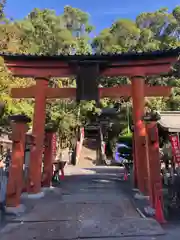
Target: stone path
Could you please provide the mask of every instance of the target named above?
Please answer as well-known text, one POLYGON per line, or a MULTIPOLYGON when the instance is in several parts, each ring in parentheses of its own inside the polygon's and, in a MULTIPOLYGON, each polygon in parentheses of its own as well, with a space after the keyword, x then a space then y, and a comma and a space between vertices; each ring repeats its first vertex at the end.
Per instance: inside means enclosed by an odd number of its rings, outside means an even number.
POLYGON ((121 189, 122 182, 116 177, 121 174, 119 168, 115 167, 93 167, 90 169, 80 169, 76 167, 68 167, 66 170, 66 178, 60 187, 52 189, 51 191, 47 192, 45 198, 38 200, 31 200, 31 204, 33 203, 33 209, 28 213, 13 220, 0 233, 0 240, 7 240, 15 239, 22 240, 30 240, 34 239, 39 240, 59 240, 64 239, 68 240, 75 239, 106 239, 141 240, 160 239, 164 239, 164 232, 158 223, 153 220, 142 219, 137 212, 126 194, 121 189))

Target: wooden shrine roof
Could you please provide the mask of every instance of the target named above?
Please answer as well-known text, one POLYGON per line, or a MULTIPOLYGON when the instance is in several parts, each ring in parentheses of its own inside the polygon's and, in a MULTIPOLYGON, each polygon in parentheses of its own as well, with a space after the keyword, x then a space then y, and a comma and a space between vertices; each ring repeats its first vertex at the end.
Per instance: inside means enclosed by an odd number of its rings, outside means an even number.
POLYGON ((160 112, 161 119, 158 122, 160 126, 164 129, 169 132, 180 132, 180 111, 162 111, 164 112, 160 112))
POLYGON ((117 54, 104 54, 74 55, 52 55, 54 56, 48 55, 32 55, 20 54, 16 54, 1 52, 0 55, 2 57, 7 61, 32 61, 36 60, 51 61, 73 62, 80 62, 84 61, 95 62, 108 62, 113 61, 111 62, 118 61, 124 61, 145 60, 155 60, 165 58, 173 57, 177 57, 180 53, 180 46, 179 48, 166 50, 167 51, 163 51, 157 50, 159 51, 143 52, 132 52, 117 54))

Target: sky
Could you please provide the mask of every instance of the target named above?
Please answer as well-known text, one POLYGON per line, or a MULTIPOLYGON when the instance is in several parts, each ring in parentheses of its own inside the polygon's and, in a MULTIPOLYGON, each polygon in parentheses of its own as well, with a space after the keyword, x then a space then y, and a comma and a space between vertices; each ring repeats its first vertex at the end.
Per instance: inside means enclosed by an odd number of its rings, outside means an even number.
POLYGON ((98 33, 103 29, 109 27, 113 22, 115 20, 119 18, 127 18, 134 19, 139 14, 143 12, 148 12, 154 11, 162 7, 167 7, 171 11, 175 7, 180 4, 180 0, 7 0, 7 5, 5 10, 7 17, 10 17, 14 19, 21 19, 25 17, 29 12, 35 8, 39 8, 41 9, 45 8, 54 9, 58 14, 62 13, 65 5, 69 5, 73 7, 79 8, 84 11, 89 13, 90 17, 90 23, 96 26, 95 32, 98 33))

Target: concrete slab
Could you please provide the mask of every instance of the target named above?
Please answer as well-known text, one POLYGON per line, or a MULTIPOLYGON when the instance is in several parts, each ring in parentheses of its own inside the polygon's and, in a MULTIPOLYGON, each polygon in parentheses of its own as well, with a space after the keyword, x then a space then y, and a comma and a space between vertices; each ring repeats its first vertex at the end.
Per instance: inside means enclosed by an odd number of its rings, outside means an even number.
POLYGON ((18 205, 20 206, 14 207, 5 207, 5 209, 6 213, 11 214, 17 215, 18 216, 20 214, 24 213, 26 209, 26 207, 22 204, 18 205))
POLYGON ((64 239, 68 240, 73 239, 87 239, 91 238, 106 239, 119 239, 148 240, 158 236, 164 235, 164 232, 160 225, 153 219, 142 219, 134 207, 129 198, 121 187, 118 181, 112 178, 112 171, 117 171, 117 169, 110 169, 110 175, 108 175, 108 168, 103 169, 102 167, 98 168, 99 174, 82 175, 82 172, 77 176, 77 168, 74 176, 71 168, 71 176, 67 177, 60 185, 60 190, 47 192, 44 198, 36 200, 33 200, 34 206, 30 212, 13 220, 15 225, 11 224, 7 230, 1 234, 1 240, 9 240, 13 239, 24 240, 30 240, 34 239, 39 240, 59 240, 64 239), (106 172, 106 176, 105 178, 104 172, 106 172))
POLYGON ((23 193, 21 196, 21 198, 35 199, 40 199, 44 197, 45 195, 45 194, 43 191, 35 194, 33 194, 23 193))
POLYGON ((140 200, 144 200, 144 199, 148 200, 151 198, 148 196, 146 196, 140 193, 136 193, 134 196, 134 198, 140 200))
POLYGON ((54 191, 55 187, 51 186, 49 187, 43 187, 42 190, 43 192, 54 191))
POLYGON ((90 218, 82 221, 78 224, 79 232, 78 236, 82 238, 89 237, 118 237, 125 236, 123 237, 138 236, 147 236, 160 235, 164 234, 164 232, 160 226, 153 220, 147 220, 136 218, 123 218, 121 222, 120 219, 113 218, 109 219, 104 219, 103 221, 99 219, 95 220, 93 216, 90 222, 90 218))
POLYGON ((15 238, 19 240, 30 239, 42 240, 49 239, 68 239, 91 238, 107 238, 112 237, 110 238, 127 237, 143 237, 141 236, 147 237, 151 237, 159 235, 163 235, 164 233, 161 228, 154 223, 149 221, 139 220, 135 219, 124 219, 120 222, 116 219, 111 219, 111 221, 103 221, 103 222, 92 219, 88 219, 81 221, 56 221, 50 222, 52 221, 40 222, 23 222, 19 224, 19 226, 11 224, 9 231, 4 231, 5 235, 1 237, 1 240, 11 239, 15 238))

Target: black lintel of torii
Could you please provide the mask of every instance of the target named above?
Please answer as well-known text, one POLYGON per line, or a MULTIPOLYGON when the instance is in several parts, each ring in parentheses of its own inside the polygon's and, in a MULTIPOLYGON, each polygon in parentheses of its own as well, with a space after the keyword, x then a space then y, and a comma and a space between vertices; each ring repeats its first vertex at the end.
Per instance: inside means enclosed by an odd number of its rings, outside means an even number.
POLYGON ((82 100, 95 100, 98 104, 99 100, 98 81, 99 73, 99 65, 95 63, 93 63, 89 64, 88 62, 84 62, 78 66, 76 81, 77 86, 76 91, 76 101, 79 102, 82 100))

